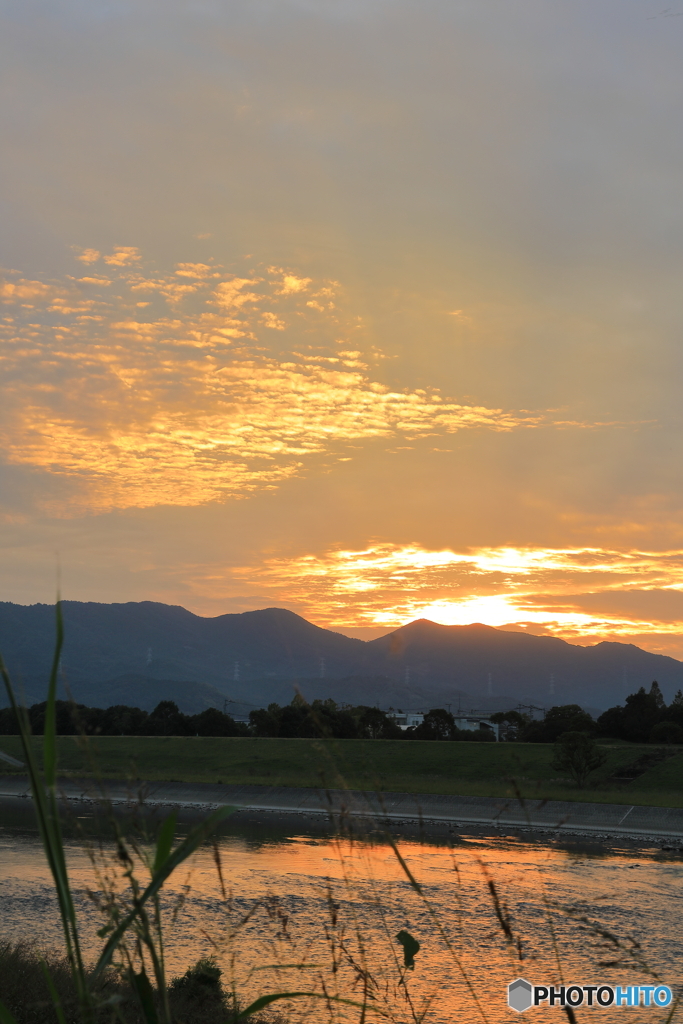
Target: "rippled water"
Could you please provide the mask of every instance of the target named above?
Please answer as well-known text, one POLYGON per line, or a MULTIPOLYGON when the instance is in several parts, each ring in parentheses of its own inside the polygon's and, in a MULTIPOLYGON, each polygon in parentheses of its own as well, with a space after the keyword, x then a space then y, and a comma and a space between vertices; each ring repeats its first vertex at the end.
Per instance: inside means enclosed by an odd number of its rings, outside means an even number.
MULTIPOLYGON (((451 843, 401 838, 398 849, 423 892, 415 890, 389 844, 377 836, 351 840, 301 827, 235 823, 217 839, 228 900, 223 899, 212 846, 208 844, 164 888, 164 910, 170 922, 166 931, 166 952, 170 973, 181 973, 201 956, 216 954, 228 982, 233 979, 245 999, 272 990, 322 987, 356 999, 362 996, 363 980, 378 1004, 391 1010, 395 1020, 410 1021, 427 1000, 433 1000, 425 1020, 431 1024, 519 1019, 506 1005, 506 983, 521 975, 534 984, 646 983, 645 964, 673 987, 683 981, 683 864, 654 848, 545 841, 522 835, 462 835, 451 843), (414 971, 405 972, 407 987, 399 985, 403 953, 394 936, 404 928, 421 942, 414 971), (501 917, 510 924, 513 942, 508 942, 495 911, 490 881, 497 892, 501 917), (617 948, 609 935, 617 936, 624 948, 617 948)), ((28 811, 20 815, 15 807, 0 809, 0 937, 37 939, 41 944, 58 948, 61 934, 45 859, 28 811)), ((86 815, 67 834, 68 860, 88 951, 94 953, 99 943, 95 933, 102 923, 86 891, 102 889, 93 865, 111 864, 112 844, 86 815)), ((584 1009, 576 1011, 578 1020, 664 1021, 668 1013, 659 1009, 584 1009)), ((288 1004, 287 1021, 331 1020, 322 1004, 288 1004)), ((538 1008, 521 1020, 567 1020, 562 1011, 538 1008)), ((340 1020, 359 1020, 358 1011, 340 1011, 340 1020)))

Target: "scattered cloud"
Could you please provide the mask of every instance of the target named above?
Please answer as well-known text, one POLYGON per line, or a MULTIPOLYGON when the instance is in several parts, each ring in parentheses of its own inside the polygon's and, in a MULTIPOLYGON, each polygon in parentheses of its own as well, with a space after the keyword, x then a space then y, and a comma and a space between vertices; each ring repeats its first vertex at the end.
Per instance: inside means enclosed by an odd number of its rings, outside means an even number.
POLYGON ((76 258, 86 264, 91 264, 98 261, 101 257, 100 252, 92 248, 88 248, 81 251, 76 258))
MULTIPOLYGON (((104 256, 104 262, 112 266, 121 267, 126 267, 132 264, 139 262, 140 258, 139 248, 131 247, 115 246, 113 253, 108 256, 104 256)), ((86 250, 92 252, 95 250, 86 250)))
POLYGON ((217 287, 214 294, 215 303, 225 309, 240 309, 247 304, 258 303, 261 297, 258 293, 243 290, 261 282, 259 279, 249 279, 234 277, 229 280, 221 282, 217 287))
MULTIPOLYGON (((0 433, 7 462, 35 467, 73 482, 73 506, 65 505, 61 512, 161 505, 195 505, 273 487, 304 470, 314 457, 349 460, 348 444, 380 439, 403 448, 418 440, 473 429, 502 432, 544 425, 545 416, 457 402, 432 389, 395 389, 373 377, 358 345, 357 318, 343 317, 339 309, 311 319, 306 298, 311 279, 273 268, 261 276, 238 276, 206 263, 177 263, 172 274, 145 275, 137 248, 120 246, 105 262, 117 272, 68 281, 64 286, 24 280, 5 282, 1 293, 7 303, 30 297, 39 306, 0 327, 5 385, 0 420, 0 433), (277 355, 269 351, 264 334, 283 330, 293 319, 296 347, 277 355), (168 306, 151 314, 143 292, 152 292, 168 306)), ((337 294, 337 282, 316 282, 316 294, 337 294)))
POLYGON ((64 290, 37 280, 28 280, 23 278, 17 281, 0 280, 0 300, 5 304, 19 303, 28 300, 38 302, 48 299, 52 300, 64 290))
POLYGON ((268 328, 276 330, 284 330, 286 325, 282 320, 277 317, 277 315, 270 311, 264 311, 261 317, 261 323, 268 328))
POLYGON ((311 278, 299 278, 292 274, 285 274, 283 279, 282 286, 279 290, 279 294, 294 294, 306 290, 308 286, 311 282, 311 278))
POLYGON ((110 286, 112 282, 110 279, 100 275, 101 276, 86 276, 77 279, 78 283, 87 284, 91 284, 106 287, 110 286))
POLYGON ((276 266, 270 266, 266 269, 268 273, 280 279, 276 287, 276 293, 283 295, 290 295, 306 291, 313 280, 308 277, 300 277, 296 274, 292 272, 276 266))
POLYGON ((211 276, 220 277, 220 272, 216 272, 212 266, 200 263, 180 263, 176 265, 175 275, 198 279, 204 279, 211 276))

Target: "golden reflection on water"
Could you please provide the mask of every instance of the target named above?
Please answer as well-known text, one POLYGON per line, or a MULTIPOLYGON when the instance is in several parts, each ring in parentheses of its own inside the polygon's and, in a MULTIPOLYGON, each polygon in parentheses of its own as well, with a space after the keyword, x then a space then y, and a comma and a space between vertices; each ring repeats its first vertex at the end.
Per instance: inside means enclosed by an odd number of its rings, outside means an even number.
MULTIPOLYGON (((239 835, 224 836, 218 841, 227 899, 222 896, 211 844, 197 852, 188 871, 179 871, 164 888, 166 915, 178 917, 165 933, 169 974, 181 973, 201 956, 214 954, 244 1000, 267 991, 313 989, 362 1000, 364 987, 376 1006, 398 1022, 418 1019, 426 1006, 428 1024, 485 1020, 493 1022, 520 1019, 506 1005, 506 983, 521 975, 534 984, 649 983, 642 971, 646 963, 670 986, 681 981, 681 863, 656 861, 650 851, 607 851, 594 844, 563 847, 508 838, 460 838, 453 847, 401 840, 399 850, 421 891, 415 889, 388 842, 301 835, 256 842, 239 835), (394 938, 404 928, 422 944, 413 971, 403 969, 402 949, 394 938), (622 948, 590 928, 597 921, 621 941, 622 948)), ((41 920, 40 941, 56 944, 60 937, 43 858, 34 835, 0 831, 0 887, 4 935, 34 937, 36 920, 41 920)), ((359 1021, 359 1011, 337 1006, 332 1017, 322 1003, 297 1002, 286 1005, 286 1021, 359 1021)), ((80 908, 91 907, 84 890, 93 885, 93 868, 82 844, 70 843, 69 861, 80 908)), ((576 1019, 623 1020, 624 1010, 584 1008, 576 1019)), ((630 1009, 628 1021, 665 1021, 664 1010, 630 1009)), ((566 1019, 558 1008, 529 1011, 533 1021, 566 1019)), ((95 930, 101 923, 89 909, 86 931, 89 948, 96 949, 95 930)))

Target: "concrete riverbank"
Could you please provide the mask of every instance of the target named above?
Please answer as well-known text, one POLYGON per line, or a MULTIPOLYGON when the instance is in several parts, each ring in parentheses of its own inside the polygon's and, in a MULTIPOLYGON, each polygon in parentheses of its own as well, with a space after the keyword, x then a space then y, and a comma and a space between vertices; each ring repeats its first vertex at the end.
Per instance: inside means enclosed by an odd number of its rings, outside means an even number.
MULTIPOLYGON (((353 791, 237 785, 171 783, 141 783, 139 790, 120 781, 106 780, 103 794, 115 805, 131 804, 142 798, 149 806, 202 811, 228 804, 254 815, 326 815, 338 820, 340 816, 361 821, 401 825, 411 823, 425 826, 447 826, 452 832, 469 827, 526 828, 548 832, 640 838, 667 839, 683 842, 683 808, 559 801, 527 801, 523 804, 514 799, 395 793, 376 794, 353 791)), ((93 780, 70 780, 60 781, 60 791, 68 802, 90 803, 102 798, 93 780)), ((26 777, 0 776, 0 799, 30 799, 30 787, 26 777)))

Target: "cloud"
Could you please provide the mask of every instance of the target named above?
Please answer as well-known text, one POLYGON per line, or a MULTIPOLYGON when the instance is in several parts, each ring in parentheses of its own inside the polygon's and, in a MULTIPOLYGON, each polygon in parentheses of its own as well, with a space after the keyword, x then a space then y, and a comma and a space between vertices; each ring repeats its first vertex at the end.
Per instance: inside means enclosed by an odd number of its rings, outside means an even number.
MULTIPOLYGON (((112 266, 121 267, 125 267, 138 262, 140 259, 140 254, 138 248, 134 247, 129 247, 115 246, 113 254, 104 257, 104 262, 112 266)), ((86 250, 92 252, 95 250, 86 250)))
POLYGON ((257 303, 261 297, 258 293, 243 291, 247 287, 252 287, 260 281, 235 277, 219 284, 216 289, 214 295, 216 304, 225 309, 240 309, 247 304, 257 303))
POLYGON ((300 278, 293 274, 284 274, 282 282, 282 286, 278 289, 278 293, 286 295, 293 294, 306 290, 311 282, 311 278, 300 278))
POLYGON ((92 248, 88 248, 81 251, 76 258, 86 264, 91 264, 98 261, 101 256, 100 252, 92 248))
POLYGON ((211 276, 220 277, 220 273, 215 271, 214 267, 201 263, 180 263, 176 265, 175 275, 199 279, 204 279, 211 276))
POLYGON ((280 319, 272 311, 265 311, 261 317, 261 323, 268 328, 276 330, 285 330, 285 323, 280 319))
POLYGON ((555 635, 573 642, 612 640, 647 643, 649 649, 671 650, 680 656, 680 635, 683 630, 683 550, 658 552, 593 548, 483 548, 464 551, 425 549, 422 545, 382 543, 359 550, 330 550, 321 555, 267 559, 264 563, 236 569, 234 575, 275 593, 274 601, 294 606, 330 628, 396 627, 422 617, 446 624, 463 625, 474 622, 555 635))
POLYGON ((167 299, 170 303, 174 304, 179 302, 188 295, 192 295, 200 289, 201 281, 196 281, 190 284, 180 282, 173 276, 161 278, 146 278, 139 276, 131 280, 130 287, 133 292, 155 292, 167 299))
POLYGON ((37 280, 28 280, 23 278, 17 281, 0 280, 0 299, 3 303, 8 304, 30 301, 39 302, 47 299, 54 300, 55 296, 62 294, 64 290, 37 280))
POLYGON ((397 389, 373 378, 359 348, 338 347, 345 325, 338 309, 312 324, 304 296, 310 279, 287 275, 299 284, 283 289, 281 278, 241 277, 201 264, 178 263, 184 273, 149 277, 127 264, 138 258, 136 249, 119 246, 121 275, 70 282, 58 296, 54 285, 22 281, 7 286, 9 298, 30 297, 43 300, 41 311, 31 310, 30 321, 5 324, 2 363, 6 384, 0 426, 6 461, 69 479, 73 484, 73 504, 60 512, 163 505, 195 505, 270 488, 302 472, 314 458, 352 459, 347 446, 354 442, 423 438, 474 428, 502 432, 540 425, 542 416, 453 402, 432 389, 397 389), (260 333, 286 332, 286 322, 271 309, 285 304, 294 319, 299 346, 274 354, 260 342, 260 333), (168 301, 169 314, 149 317, 137 295, 152 290, 168 301))

